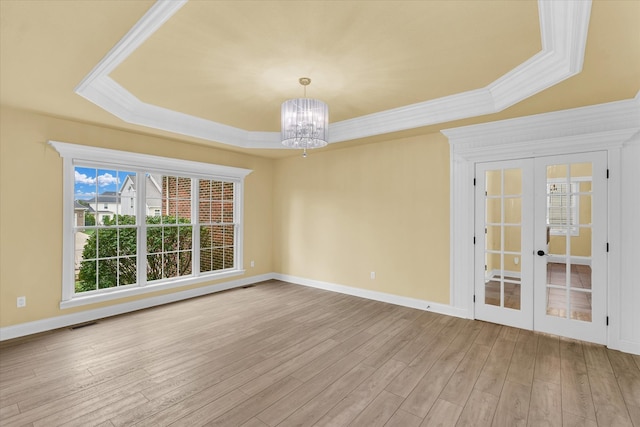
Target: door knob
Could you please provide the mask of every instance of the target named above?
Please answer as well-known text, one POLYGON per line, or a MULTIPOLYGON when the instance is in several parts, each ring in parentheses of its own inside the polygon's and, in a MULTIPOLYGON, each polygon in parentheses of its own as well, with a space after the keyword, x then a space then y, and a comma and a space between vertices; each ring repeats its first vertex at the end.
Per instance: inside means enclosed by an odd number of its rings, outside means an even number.
POLYGON ((537 253, 538 256, 544 256, 546 255, 544 251, 542 250, 538 250, 537 253))

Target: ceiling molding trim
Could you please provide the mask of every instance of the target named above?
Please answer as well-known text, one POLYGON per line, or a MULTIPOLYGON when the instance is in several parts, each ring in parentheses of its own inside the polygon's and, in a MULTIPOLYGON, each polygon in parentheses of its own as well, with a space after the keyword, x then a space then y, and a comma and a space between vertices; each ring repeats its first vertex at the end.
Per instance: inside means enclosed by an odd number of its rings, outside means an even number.
POLYGON ((452 153, 466 159, 482 159, 486 154, 495 159, 497 150, 506 156, 512 153, 525 151, 533 155, 543 151, 548 152, 551 146, 560 151, 570 151, 575 147, 589 147, 601 149, 620 147, 640 130, 640 98, 636 97, 632 99, 505 120, 444 130, 440 131, 448 138, 452 148, 452 153))
POLYGON ((489 91, 483 88, 406 106, 367 115, 331 124, 330 129, 330 142, 333 143, 409 129, 486 114, 495 110, 492 97, 489 91))
MULTIPOLYGON (((584 57, 592 0, 578 1, 553 1, 538 0, 542 51, 490 84, 486 87, 330 124, 330 143, 335 143, 410 129, 498 112, 558 83, 580 72, 584 57)), ((83 80, 76 88, 77 93, 126 122, 243 148, 259 148, 282 149, 278 132, 252 132, 142 102, 108 75, 185 4, 187 0, 170 1, 159 0, 151 8, 83 80)))
POLYGON ((590 17, 591 1, 538 1, 541 31, 542 51, 492 83, 488 87, 494 97, 497 111, 502 110, 577 74, 582 70, 590 17))
POLYGON ((158 0, 132 28, 127 33, 105 56, 79 84, 75 89, 75 92, 83 96, 83 92, 87 87, 92 85, 94 80, 107 75, 120 65, 123 61, 141 45, 181 8, 186 4, 188 0, 158 0))

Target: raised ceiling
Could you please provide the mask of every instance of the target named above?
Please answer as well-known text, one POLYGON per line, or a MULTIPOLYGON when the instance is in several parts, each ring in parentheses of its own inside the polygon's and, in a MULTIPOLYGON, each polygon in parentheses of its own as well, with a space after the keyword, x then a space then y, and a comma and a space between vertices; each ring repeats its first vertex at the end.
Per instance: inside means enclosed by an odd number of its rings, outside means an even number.
POLYGON ((399 8, 396 2, 349 2, 336 1, 314 2, 212 2, 190 1, 180 9, 139 48, 110 74, 115 80, 145 102, 251 131, 279 131, 279 106, 285 99, 303 96, 297 78, 307 76, 313 80, 307 95, 322 99, 330 105, 331 121, 335 122, 483 87, 523 62, 541 50, 537 2, 469 2, 463 11, 455 2, 406 2, 399 8))
MULTIPOLYGON (((359 117, 484 88, 519 66, 544 49, 537 1, 190 1, 175 10, 148 37, 110 71, 107 76, 143 104, 255 133, 279 131, 279 106, 285 99, 302 96, 297 77, 306 76, 313 78, 307 94, 329 103, 331 123, 357 121, 359 117)), ((156 128, 123 121, 76 94, 73 90, 155 4, 149 1, 50 1, 1 1, 0 103, 72 119, 234 149, 238 147, 218 144, 225 138, 203 138, 198 132, 179 134, 159 124, 156 128)), ((477 109, 470 115, 443 115, 443 121, 427 121, 414 132, 433 132, 442 128, 632 98, 640 88, 640 1, 594 1, 587 19, 588 28, 584 62, 578 74, 523 98, 512 106, 485 110, 477 109)), ((384 131, 346 133, 342 141, 384 133, 384 131)), ((287 150, 252 150, 257 155, 286 155, 287 150)), ((251 147, 261 147, 260 137, 251 147)))

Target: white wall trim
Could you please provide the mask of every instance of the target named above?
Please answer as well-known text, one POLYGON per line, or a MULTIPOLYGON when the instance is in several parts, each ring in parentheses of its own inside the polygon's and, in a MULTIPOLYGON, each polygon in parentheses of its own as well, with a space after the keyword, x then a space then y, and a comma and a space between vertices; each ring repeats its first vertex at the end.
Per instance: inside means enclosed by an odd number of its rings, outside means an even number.
MULTIPOLYGON (((583 62, 591 10, 591 0, 577 1, 551 1, 539 0, 538 5, 542 50, 526 61, 485 87, 465 92, 333 123, 330 127, 330 142, 335 143, 493 113, 501 111, 580 72, 583 62)), ((126 122, 244 148, 258 148, 283 149, 278 132, 252 132, 142 102, 129 91, 110 78, 109 74, 181 8, 186 4, 186 0, 157 1, 149 10, 76 87, 75 92, 126 122)))
MULTIPOLYGON (((501 269, 494 269, 487 273, 486 275, 485 273, 485 280, 487 281, 495 277, 495 278, 499 278, 501 273, 501 269)), ((504 272, 504 276, 507 277, 521 278, 521 272, 519 271, 511 271, 505 270, 504 272)))
POLYGON ((11 339, 74 325, 148 308, 192 298, 258 283, 275 278, 273 272, 261 275, 248 277, 222 283, 187 290, 138 300, 95 309, 91 309, 79 312, 0 328, 0 341, 11 339))
MULTIPOLYGON (((71 326, 144 309, 237 288, 275 279, 291 283, 383 302, 460 318, 472 318, 468 311, 449 305, 352 287, 277 273, 267 273, 261 275, 243 278, 217 284, 159 296, 141 299, 136 301, 114 305, 97 309, 92 309, 79 312, 0 328, 0 341, 12 339, 71 326)), ((621 339, 614 342, 615 346, 609 346, 621 351, 640 355, 640 343, 621 339)))
POLYGON ((619 351, 633 354, 640 355, 640 343, 632 341, 621 339, 617 341, 615 346, 608 344, 608 347, 619 351))
MULTIPOLYGON (((570 263, 573 265, 586 265, 591 266, 591 257, 577 256, 570 256, 570 263)), ((555 263, 559 263, 564 264, 566 261, 566 257, 563 255, 548 255, 548 262, 555 263)))
POLYGON ((11 339, 70 326, 126 313, 227 290, 250 285, 273 279, 280 280, 294 284, 307 286, 325 290, 416 309, 462 318, 468 318, 466 311, 444 304, 437 303, 380 292, 357 288, 277 273, 268 273, 260 275, 242 278, 226 282, 138 300, 79 312, 0 328, 0 341, 11 339))
POLYGON ((349 295, 358 297, 402 306, 427 311, 431 311, 435 313, 463 318, 468 318, 468 313, 464 310, 449 305, 438 303, 376 291, 337 284, 323 281, 276 273, 273 278, 287 282, 310 287, 349 295))
POLYGON ((146 168, 158 171, 177 172, 183 172, 190 175, 197 174, 208 176, 214 175, 235 182, 241 182, 252 170, 208 163, 185 160, 111 149, 75 144, 50 140, 48 143, 57 151, 62 158, 70 158, 74 160, 82 160, 98 162, 102 165, 108 164, 129 165, 134 169, 142 169, 146 168))

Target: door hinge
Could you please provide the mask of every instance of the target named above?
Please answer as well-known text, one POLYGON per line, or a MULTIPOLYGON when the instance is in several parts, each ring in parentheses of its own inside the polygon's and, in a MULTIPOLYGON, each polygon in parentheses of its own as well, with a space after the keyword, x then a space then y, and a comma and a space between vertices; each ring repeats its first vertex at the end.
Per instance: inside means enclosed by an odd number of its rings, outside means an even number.
POLYGON ((474 293, 473 297, 473 301, 475 304, 476 300, 476 297, 474 293))
POLYGON ((474 178, 473 181, 473 185, 476 186, 476 178, 474 178))
POLYGON ((485 265, 485 271, 487 271, 487 265, 485 265))
POLYGON ((476 242, 476 238, 474 235, 473 239, 473 243, 475 246, 476 242))
POLYGON ((610 171, 608 168, 606 171, 606 178, 609 179, 610 175, 610 171))
POLYGON ((609 244, 607 241, 606 246, 606 251, 608 254, 609 250, 609 244))
POLYGON ((606 316, 606 324, 608 327, 609 323, 609 316, 606 316))

